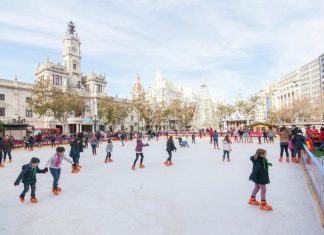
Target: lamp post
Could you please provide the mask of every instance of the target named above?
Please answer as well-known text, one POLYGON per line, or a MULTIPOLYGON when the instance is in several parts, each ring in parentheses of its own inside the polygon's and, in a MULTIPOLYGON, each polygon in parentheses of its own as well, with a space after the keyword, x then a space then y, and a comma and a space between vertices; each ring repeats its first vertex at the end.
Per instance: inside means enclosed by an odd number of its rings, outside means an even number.
POLYGON ((97 121, 97 117, 98 116, 94 115, 94 132, 98 131, 96 129, 97 121))

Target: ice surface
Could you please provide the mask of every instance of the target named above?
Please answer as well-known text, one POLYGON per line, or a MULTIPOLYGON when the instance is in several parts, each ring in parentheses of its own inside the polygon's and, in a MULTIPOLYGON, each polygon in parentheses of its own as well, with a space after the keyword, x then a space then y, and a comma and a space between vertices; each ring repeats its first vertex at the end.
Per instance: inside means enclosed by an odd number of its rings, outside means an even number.
POLYGON ((151 140, 149 147, 144 148, 144 161, 145 169, 136 168, 135 172, 131 171, 131 166, 135 156, 135 142, 126 142, 125 148, 118 142, 114 142, 113 163, 104 164, 106 142, 100 146, 97 156, 93 157, 88 149, 82 154, 80 162, 83 167, 79 174, 71 175, 69 163, 63 162, 60 185, 64 191, 58 196, 54 196, 51 192, 52 177, 50 173, 37 175, 38 180, 36 193, 39 203, 34 205, 29 202, 29 192, 26 196, 26 201, 23 205, 17 200, 23 186, 14 187, 13 183, 20 171, 22 165, 28 162, 32 156, 41 158, 40 169, 54 150, 50 148, 36 149, 32 152, 17 149, 13 153, 13 162, 0 169, 0 234, 35 235, 68 234, 66 235, 109 234, 155 235, 162 234, 170 235, 187 234, 207 235, 212 234, 266 234, 283 235, 307 234, 311 235, 324 234, 316 208, 306 182, 301 165, 290 163, 278 163, 279 145, 277 141, 274 145, 234 144, 230 163, 221 161, 222 150, 213 150, 207 139, 197 139, 197 145, 190 144, 190 148, 178 148, 173 158, 174 166, 166 167, 162 164, 167 157, 165 137, 158 142, 151 140), (270 170, 271 183, 268 187, 267 199, 269 203, 275 210, 271 212, 262 211, 257 207, 246 204, 254 185, 248 180, 252 165, 249 158, 259 146, 268 150, 268 157, 273 166, 270 170))

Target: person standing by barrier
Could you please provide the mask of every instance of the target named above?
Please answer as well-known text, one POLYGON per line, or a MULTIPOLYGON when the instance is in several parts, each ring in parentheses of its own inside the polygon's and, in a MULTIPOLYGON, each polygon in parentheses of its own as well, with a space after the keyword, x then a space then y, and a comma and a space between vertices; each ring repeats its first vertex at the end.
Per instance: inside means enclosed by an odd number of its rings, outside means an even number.
POLYGON ((280 150, 280 155, 279 162, 282 162, 283 154, 285 150, 286 158, 286 162, 289 163, 289 154, 288 150, 289 142, 289 132, 285 126, 281 127, 279 132, 280 150))
POLYGON ((305 137, 303 135, 301 130, 298 130, 297 134, 292 137, 293 148, 293 152, 292 161, 296 163, 299 163, 301 159, 301 150, 303 149, 303 145, 305 142, 305 137), (296 155, 298 155, 298 158, 296 158, 296 155))

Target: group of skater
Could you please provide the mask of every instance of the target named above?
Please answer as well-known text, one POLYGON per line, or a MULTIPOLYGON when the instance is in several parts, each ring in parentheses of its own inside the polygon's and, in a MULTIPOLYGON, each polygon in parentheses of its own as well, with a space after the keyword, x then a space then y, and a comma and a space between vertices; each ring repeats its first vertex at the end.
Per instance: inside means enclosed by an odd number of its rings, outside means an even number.
MULTIPOLYGON (((80 153, 83 152, 83 148, 87 148, 88 146, 82 135, 76 135, 70 145, 70 158, 65 155, 65 148, 60 146, 56 150, 46 163, 44 169, 38 169, 40 159, 33 157, 28 164, 22 165, 22 170, 14 184, 16 187, 22 181, 24 185, 24 189, 19 197, 21 202, 24 202, 26 193, 31 189, 31 197, 30 201, 33 203, 39 202, 35 195, 36 187, 36 174, 41 173, 46 173, 49 171, 53 178, 52 191, 53 195, 59 195, 63 189, 59 186, 59 182, 61 173, 61 167, 63 160, 71 165, 73 174, 78 173, 81 169, 80 162, 80 153)), ((249 179, 254 182, 254 187, 247 204, 255 206, 259 206, 260 209, 270 211, 274 209, 266 202, 266 185, 270 183, 269 174, 269 167, 273 165, 267 159, 267 151, 259 147, 254 154, 250 157, 252 164, 252 170, 249 179), (261 201, 256 200, 256 195, 261 190, 261 201)), ((299 162, 301 157, 301 152, 303 144, 307 144, 310 138, 305 137, 300 129, 294 128, 290 131, 284 126, 279 129, 278 133, 280 146, 280 156, 279 161, 282 163, 283 153, 286 152, 286 162, 289 162, 289 156, 288 149, 291 149, 291 157, 293 162, 299 162)), ((209 128, 209 142, 213 145, 214 149, 220 149, 219 140, 221 138, 223 153, 222 161, 231 162, 230 154, 233 144, 232 139, 236 140, 235 135, 231 138, 231 134, 226 134, 222 137, 217 131, 209 128)), ((131 167, 132 172, 136 170, 137 164, 139 162, 138 168, 142 169, 145 168, 144 163, 143 147, 149 147, 149 143, 144 142, 144 136, 140 134, 136 138, 135 158, 131 167)), ((168 167, 173 165, 172 159, 173 153, 178 150, 174 142, 174 136, 167 136, 166 147, 167 156, 163 164, 168 167)), ((105 164, 113 162, 112 157, 113 147, 113 143, 112 139, 108 139, 105 149, 106 153, 104 161, 105 164)), ((100 141, 100 137, 93 134, 89 136, 89 142, 91 146, 93 156, 96 156, 100 141)), ((179 147, 189 147, 187 137, 183 136, 178 136, 179 143, 179 147)), ((196 144, 195 135, 193 132, 192 137, 192 144, 196 144)), ((267 131, 269 138, 269 131, 271 136, 272 128, 267 131)), ((124 146, 124 141, 121 145, 124 146)))

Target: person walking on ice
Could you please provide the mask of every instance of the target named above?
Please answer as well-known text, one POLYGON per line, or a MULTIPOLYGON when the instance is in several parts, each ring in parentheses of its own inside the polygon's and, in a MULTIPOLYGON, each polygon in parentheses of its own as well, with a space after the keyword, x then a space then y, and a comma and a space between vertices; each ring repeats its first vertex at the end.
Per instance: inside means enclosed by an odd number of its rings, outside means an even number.
POLYGON ((177 150, 174 144, 173 138, 174 137, 170 136, 167 142, 167 146, 166 151, 167 151, 169 156, 165 162, 164 161, 164 165, 168 166, 172 166, 173 165, 172 160, 172 151, 176 151, 177 150))
POLYGON ((72 165, 75 166, 71 160, 65 156, 65 148, 63 147, 57 147, 56 150, 56 152, 50 157, 45 166, 46 168, 48 167, 50 168, 50 172, 53 177, 53 184, 52 191, 54 195, 58 195, 62 190, 59 186, 58 188, 58 184, 60 177, 61 171, 61 167, 62 161, 63 159, 68 162, 72 165))
POLYGON ((25 194, 29 191, 29 187, 31 187, 31 197, 30 199, 31 203, 37 203, 38 201, 35 194, 36 190, 36 180, 37 182, 36 175, 38 173, 47 173, 47 168, 41 170, 37 167, 40 162, 39 158, 33 157, 30 162, 30 163, 27 164, 22 166, 22 170, 18 177, 14 183, 14 186, 18 186, 22 180, 23 184, 24 182, 24 189, 22 193, 21 193, 19 197, 21 202, 23 203, 25 199, 25 194))
POLYGON ((135 170, 136 163, 140 155, 141 157, 140 164, 139 168, 144 168, 143 162, 144 156, 142 152, 143 147, 148 146, 150 145, 148 143, 144 144, 142 141, 142 137, 141 134, 138 138, 136 147, 135 152, 136 150, 136 157, 132 167, 132 170, 135 170))
POLYGON ((225 161, 225 158, 227 154, 227 159, 228 163, 230 160, 230 156, 229 158, 230 151, 232 151, 231 145, 232 143, 228 134, 227 134, 222 142, 223 146, 223 159, 221 160, 225 161))
POLYGON ((269 166, 273 165, 267 161, 266 154, 267 154, 266 150, 262 149, 257 149, 255 155, 250 157, 251 162, 252 160, 253 166, 252 172, 250 175, 249 179, 255 183, 255 185, 248 203, 252 205, 260 206, 260 209, 269 211, 273 210, 271 206, 267 204, 266 199, 266 184, 270 184, 268 169, 269 171, 269 166), (261 204, 260 202, 256 200, 256 196, 260 189, 261 189, 261 204))
POLYGON ((111 139, 108 139, 106 149, 107 154, 106 156, 105 163, 111 162, 114 160, 111 160, 111 154, 113 150, 113 145, 111 139))

